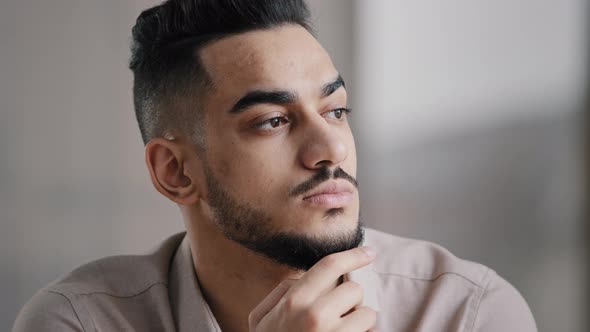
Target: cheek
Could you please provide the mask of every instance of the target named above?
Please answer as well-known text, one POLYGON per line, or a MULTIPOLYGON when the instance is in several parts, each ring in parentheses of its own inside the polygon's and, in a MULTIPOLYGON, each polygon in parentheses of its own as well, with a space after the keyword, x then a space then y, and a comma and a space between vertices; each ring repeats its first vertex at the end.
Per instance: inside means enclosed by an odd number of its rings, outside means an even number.
POLYGON ((225 178, 229 177, 231 173, 230 166, 231 168, 231 161, 226 160, 222 160, 219 165, 219 171, 221 176, 225 178))
POLYGON ((220 181, 224 181, 224 179, 229 179, 234 177, 240 171, 236 166, 244 163, 243 162, 239 154, 234 153, 231 148, 223 148, 223 144, 227 144, 228 147, 234 147, 228 143, 222 143, 218 145, 214 149, 210 149, 211 153, 209 155, 209 164, 212 169, 213 173, 218 177, 220 181))
POLYGON ((274 158, 275 154, 270 154, 273 158, 269 157, 258 149, 253 150, 239 149, 225 149, 223 155, 219 155, 219 159, 215 164, 214 174, 219 174, 219 180, 244 199, 259 204, 272 199, 281 185, 279 180, 285 177, 280 170, 286 170, 288 166, 279 164, 287 158, 274 158))
POLYGON ((348 150, 348 154, 344 167, 346 167, 345 171, 352 173, 350 174, 356 177, 356 169, 357 163, 356 152, 356 148, 354 138, 350 132, 349 137, 347 142, 348 150))
POLYGON ((286 190, 280 180, 284 178, 284 174, 278 174, 275 165, 264 164, 257 162, 253 162, 250 164, 246 164, 240 168, 240 172, 244 171, 244 175, 234 180, 232 184, 239 194, 244 200, 257 207, 262 208, 268 211, 274 206, 280 205, 281 200, 286 196, 286 190))

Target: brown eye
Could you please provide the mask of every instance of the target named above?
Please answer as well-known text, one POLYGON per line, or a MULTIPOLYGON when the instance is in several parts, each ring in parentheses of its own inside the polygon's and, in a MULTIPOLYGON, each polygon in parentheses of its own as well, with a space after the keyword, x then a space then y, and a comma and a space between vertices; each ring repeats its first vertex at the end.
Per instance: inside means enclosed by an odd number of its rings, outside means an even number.
POLYGON ((256 124, 254 126, 256 129, 267 130, 278 128, 289 123, 289 121, 287 117, 283 116, 276 116, 278 117, 271 118, 256 124))
POLYGON ((327 116, 334 119, 338 120, 342 120, 344 118, 344 114, 346 114, 350 112, 350 109, 344 108, 340 108, 332 110, 328 112, 327 111, 327 116))
POLYGON ((269 122, 270 126, 274 128, 278 127, 281 123, 281 119, 277 117, 270 119, 269 122))

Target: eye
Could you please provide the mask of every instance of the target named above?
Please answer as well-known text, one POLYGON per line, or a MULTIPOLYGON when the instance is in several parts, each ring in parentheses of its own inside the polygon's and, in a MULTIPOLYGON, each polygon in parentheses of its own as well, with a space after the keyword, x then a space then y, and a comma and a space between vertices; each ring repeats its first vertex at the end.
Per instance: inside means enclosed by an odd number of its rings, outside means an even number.
POLYGON ((325 113, 328 117, 338 120, 342 120, 345 116, 347 114, 351 112, 351 110, 347 108, 338 108, 336 109, 335 109, 325 113))
POLYGON ((288 123, 288 119, 286 117, 282 116, 278 116, 266 120, 256 124, 253 126, 257 129, 266 130, 271 130, 280 126, 284 124, 288 123))

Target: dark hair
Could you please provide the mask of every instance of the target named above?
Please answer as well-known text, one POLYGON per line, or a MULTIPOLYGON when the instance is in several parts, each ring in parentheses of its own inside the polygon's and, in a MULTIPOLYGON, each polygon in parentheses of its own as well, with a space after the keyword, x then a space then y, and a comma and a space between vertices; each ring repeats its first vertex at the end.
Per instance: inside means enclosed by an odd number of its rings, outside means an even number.
POLYGON ((233 34, 260 29, 267 29, 288 23, 301 25, 311 32, 309 21, 309 12, 303 0, 168 0, 159 5, 144 11, 140 14, 132 31, 131 57, 129 66, 134 75, 134 85, 133 90, 135 111, 144 144, 154 137, 162 136, 169 129, 180 129, 195 138, 202 119, 198 114, 202 112, 196 110, 198 103, 198 93, 203 91, 210 81, 201 63, 198 52, 207 43, 233 34))

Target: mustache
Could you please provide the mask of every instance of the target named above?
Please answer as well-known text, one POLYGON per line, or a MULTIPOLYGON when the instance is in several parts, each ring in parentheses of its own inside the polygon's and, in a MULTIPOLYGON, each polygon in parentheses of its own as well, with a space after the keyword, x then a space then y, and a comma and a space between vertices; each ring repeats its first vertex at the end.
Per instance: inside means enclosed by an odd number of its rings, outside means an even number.
POLYGON ((289 194, 290 196, 295 197, 305 193, 313 189, 331 178, 338 179, 343 179, 349 182, 356 188, 358 188, 358 184, 356 179, 347 173, 339 167, 332 172, 327 166, 322 166, 318 171, 313 177, 306 181, 298 185, 291 190, 289 194))

